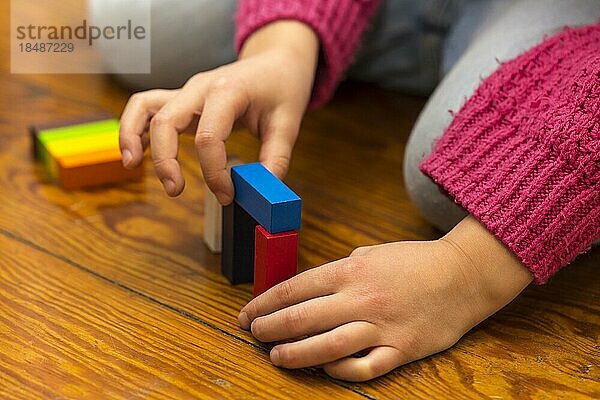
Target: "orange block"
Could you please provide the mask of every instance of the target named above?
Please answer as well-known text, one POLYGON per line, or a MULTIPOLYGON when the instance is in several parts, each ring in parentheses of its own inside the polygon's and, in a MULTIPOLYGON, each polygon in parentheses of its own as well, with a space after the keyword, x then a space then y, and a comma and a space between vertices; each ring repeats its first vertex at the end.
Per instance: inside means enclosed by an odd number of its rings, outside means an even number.
POLYGON ((119 182, 141 178, 143 175, 143 165, 134 169, 125 169, 122 165, 120 151, 117 149, 110 149, 97 152, 84 154, 79 154, 61 158, 56 160, 57 176, 59 182, 64 189, 76 189, 86 187, 119 182))

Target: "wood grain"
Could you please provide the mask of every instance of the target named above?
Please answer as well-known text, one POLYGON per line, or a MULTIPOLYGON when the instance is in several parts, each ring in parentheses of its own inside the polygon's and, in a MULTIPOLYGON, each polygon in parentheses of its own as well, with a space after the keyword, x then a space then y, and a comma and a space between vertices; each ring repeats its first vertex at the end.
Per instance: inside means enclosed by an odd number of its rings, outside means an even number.
POLYGON ((141 398, 181 399, 186 398, 297 398, 301 396, 326 396, 330 398, 364 398, 352 391, 302 372, 286 373, 271 366, 266 355, 250 346, 241 346, 238 339, 193 320, 147 298, 95 275, 74 263, 67 262, 48 252, 32 248, 32 244, 18 240, 5 232, 0 231, 0 306, 4 312, 0 320, 0 348, 7 351, 0 352, 0 398, 101 398, 106 399, 141 398), (253 373, 270 379, 255 379, 253 373))
MULTIPOLYGON (((251 298, 251 285, 230 286, 219 272, 219 259, 202 242, 203 201, 205 190, 190 136, 183 136, 180 157, 188 187, 180 198, 168 199, 150 169, 144 181, 105 188, 68 192, 53 186, 30 157, 27 125, 106 111, 119 114, 129 94, 104 75, 10 75, 6 56, 0 63, 0 194, 0 398, 248 398, 252 397, 311 398, 357 397, 368 398, 600 398, 600 286, 596 270, 600 261, 599 249, 582 256, 543 287, 531 287, 512 304, 470 332, 451 350, 402 367, 382 378, 358 385, 334 381, 317 371, 285 371, 270 366, 266 356, 268 348, 237 327, 237 311, 251 298)), ((300 234, 300 267, 304 269, 345 256, 356 246, 399 240, 426 240, 440 235, 412 207, 402 183, 402 155, 410 129, 424 101, 363 86, 345 85, 331 105, 306 117, 286 182, 303 198, 303 225, 300 234)), ((245 161, 256 160, 257 140, 242 131, 234 133, 227 149, 245 161)), ((8 54, 7 5, 2 4, 0 50, 8 54)))

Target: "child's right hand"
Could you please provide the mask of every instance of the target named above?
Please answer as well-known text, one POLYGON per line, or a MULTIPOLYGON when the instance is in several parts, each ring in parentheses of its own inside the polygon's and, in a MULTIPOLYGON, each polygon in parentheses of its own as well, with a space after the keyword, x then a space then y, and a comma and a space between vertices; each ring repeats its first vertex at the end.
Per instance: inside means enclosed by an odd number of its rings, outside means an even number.
POLYGON ((233 184, 227 171, 225 143, 236 121, 242 121, 261 142, 259 160, 280 179, 286 174, 302 117, 310 98, 318 56, 318 38, 308 26, 295 21, 282 21, 267 25, 252 35, 245 43, 238 61, 194 76, 179 90, 152 90, 134 94, 127 104, 121 118, 120 145, 124 166, 131 168, 141 164, 145 147, 150 143, 154 168, 168 195, 177 197, 184 189, 184 179, 177 159, 178 145, 178 134, 197 123, 195 142, 205 181, 224 206, 232 201, 234 193, 233 184))
POLYGON ((350 256, 301 273, 273 287, 251 301, 242 309, 238 318, 242 329, 250 329, 257 339, 264 342, 279 342, 271 349, 270 358, 275 365, 290 368, 321 367, 333 378, 354 381, 370 380, 396 367, 449 348, 470 329, 514 299, 532 280, 532 275, 512 252, 470 214, 441 239, 432 241, 408 241, 358 248, 350 256), (366 353, 359 357, 353 356, 358 352, 366 353))

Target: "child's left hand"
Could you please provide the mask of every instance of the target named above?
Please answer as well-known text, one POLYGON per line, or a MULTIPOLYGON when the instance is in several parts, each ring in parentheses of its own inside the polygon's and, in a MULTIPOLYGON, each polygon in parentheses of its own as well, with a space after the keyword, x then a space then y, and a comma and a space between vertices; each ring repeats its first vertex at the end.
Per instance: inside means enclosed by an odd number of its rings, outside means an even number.
POLYGON ((399 242, 356 249, 349 257, 304 272, 276 286, 250 302, 242 310, 238 319, 243 329, 250 329, 257 339, 265 342, 292 341, 274 346, 270 355, 274 365, 290 368, 321 366, 331 377, 353 381, 363 381, 382 375, 398 366, 427 356, 451 347, 471 328, 508 303, 532 281, 531 275, 509 251, 472 217, 467 217, 441 240, 421 242, 399 242), (365 349, 368 355, 357 358, 352 355, 365 349))

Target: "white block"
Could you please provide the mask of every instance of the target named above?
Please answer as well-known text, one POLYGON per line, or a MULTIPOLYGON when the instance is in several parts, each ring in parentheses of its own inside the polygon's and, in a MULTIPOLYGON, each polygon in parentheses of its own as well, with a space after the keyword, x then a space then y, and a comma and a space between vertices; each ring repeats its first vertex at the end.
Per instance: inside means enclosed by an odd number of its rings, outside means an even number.
POLYGON ((220 253, 222 249, 222 207, 215 196, 206 185, 205 187, 204 208, 204 241, 212 253, 220 253))

